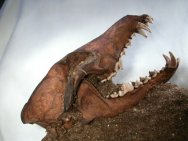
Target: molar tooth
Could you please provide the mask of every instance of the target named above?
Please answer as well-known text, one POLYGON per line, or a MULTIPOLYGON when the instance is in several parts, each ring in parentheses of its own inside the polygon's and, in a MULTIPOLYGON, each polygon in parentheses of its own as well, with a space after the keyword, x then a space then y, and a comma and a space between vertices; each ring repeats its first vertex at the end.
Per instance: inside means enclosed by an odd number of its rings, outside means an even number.
POLYGON ((124 92, 125 93, 129 92, 133 90, 134 90, 134 85, 133 87, 132 83, 124 83, 126 84, 122 84, 122 89, 124 92))
POLYGON ((109 96, 112 98, 114 98, 118 97, 118 96, 117 92, 115 92, 109 96))
POLYGON ((145 31, 140 28, 139 27, 137 31, 138 33, 139 34, 140 34, 147 38, 147 36, 145 32, 143 32, 145 31))
POLYGON ((119 91, 118 94, 120 97, 124 96, 126 94, 122 91, 119 91))

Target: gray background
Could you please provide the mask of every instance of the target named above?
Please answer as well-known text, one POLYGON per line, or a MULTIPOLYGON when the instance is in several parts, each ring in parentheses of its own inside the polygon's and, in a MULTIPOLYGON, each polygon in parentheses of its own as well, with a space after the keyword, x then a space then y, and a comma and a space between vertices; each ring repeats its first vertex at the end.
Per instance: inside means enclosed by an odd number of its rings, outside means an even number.
POLYGON ((154 23, 151 27, 152 32, 147 39, 139 35, 134 38, 126 56, 123 59, 124 70, 120 71, 114 81, 121 82, 135 80, 140 76, 147 75, 149 70, 158 69, 164 66, 165 61, 162 57, 163 53, 167 54, 169 50, 181 59, 180 67, 172 81, 180 86, 188 88, 188 76, 186 71, 188 67, 188 27, 188 1, 184 0, 174 0, 168 1, 160 0, 156 1, 142 0, 65 0, 7 0, 0 12, 0 74, 0 141, 39 141, 45 134, 45 130, 36 125, 22 125, 20 118, 20 111, 30 96, 33 90, 54 63, 60 59, 65 55, 98 36, 114 23, 122 17, 128 14, 135 14, 140 15, 145 13, 151 15, 154 19, 154 23))

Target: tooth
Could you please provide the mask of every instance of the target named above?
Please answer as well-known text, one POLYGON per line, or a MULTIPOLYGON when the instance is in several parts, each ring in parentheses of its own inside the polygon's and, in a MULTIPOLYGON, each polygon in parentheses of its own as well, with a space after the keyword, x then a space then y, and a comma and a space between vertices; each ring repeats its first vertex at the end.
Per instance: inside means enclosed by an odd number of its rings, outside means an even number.
POLYGON ((146 39, 147 37, 147 36, 145 32, 140 28, 136 31, 138 31, 138 34, 140 34, 144 36, 146 39))
POLYGON ((148 82, 151 78, 147 76, 143 77, 140 77, 140 81, 144 83, 144 84, 148 82))
POLYGON ((148 26, 140 22, 138 22, 138 29, 139 27, 143 29, 144 29, 149 32, 151 33, 151 31, 148 26))
POLYGON ((125 47, 127 48, 127 47, 131 46, 131 42, 129 41, 126 45, 125 47))
POLYGON ((124 83, 126 84, 122 84, 122 89, 124 92, 125 93, 129 92, 133 90, 134 90, 134 86, 130 83, 124 83))
POLYGON ((108 77, 107 80, 109 80, 114 76, 116 75, 116 72, 111 73, 108 77))
POLYGON ((118 97, 118 96, 117 92, 115 92, 109 96, 112 98, 114 98, 118 97))
POLYGON ((153 18, 149 16, 148 16, 146 20, 148 21, 146 22, 153 23, 153 18))
POLYGON ((117 72, 119 69, 119 62, 117 62, 115 66, 115 71, 117 72))
POLYGON ((125 50, 123 50, 120 55, 121 56, 125 55, 125 50))
POLYGON ((119 61, 119 68, 123 70, 123 64, 121 58, 119 61))
POLYGON ((134 87, 137 88, 141 85, 143 84, 143 83, 137 80, 138 81, 134 82, 134 87))
POLYGON ((130 36, 133 37, 135 36, 135 33, 134 33, 130 36))
POLYGON ((118 94, 120 97, 125 95, 126 94, 122 91, 119 91, 118 94))
POLYGON ((109 94, 108 96, 107 94, 106 98, 110 98, 109 94))
POLYGON ((140 77, 140 81, 143 82, 145 81, 145 77, 140 77))
POLYGON ((101 83, 103 83, 107 81, 107 79, 103 79, 102 81, 101 79, 101 83))
POLYGON ((152 77, 156 77, 157 76, 157 72, 158 74, 159 72, 155 70, 153 71, 149 71, 149 75, 152 77))

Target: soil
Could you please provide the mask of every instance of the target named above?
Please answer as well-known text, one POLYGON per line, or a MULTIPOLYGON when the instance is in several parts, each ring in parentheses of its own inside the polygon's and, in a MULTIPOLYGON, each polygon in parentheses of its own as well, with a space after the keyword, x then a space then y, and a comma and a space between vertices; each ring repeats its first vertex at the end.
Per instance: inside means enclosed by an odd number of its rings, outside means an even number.
POLYGON ((113 118, 103 118, 94 120, 92 123, 85 125, 81 125, 77 123, 69 130, 62 130, 58 134, 58 136, 48 132, 43 141, 115 141, 158 141, 188 141, 188 90, 179 87, 176 85, 167 83, 156 87, 136 106, 117 116, 113 118))

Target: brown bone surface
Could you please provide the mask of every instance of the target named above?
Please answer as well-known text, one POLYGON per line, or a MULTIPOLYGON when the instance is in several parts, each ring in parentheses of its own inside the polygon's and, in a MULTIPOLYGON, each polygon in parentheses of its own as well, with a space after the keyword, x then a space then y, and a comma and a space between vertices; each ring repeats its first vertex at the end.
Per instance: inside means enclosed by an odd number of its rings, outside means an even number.
MULTIPOLYGON (((48 126, 58 121, 62 115, 68 114, 70 109, 73 107, 81 112, 84 123, 85 122, 89 122, 96 118, 103 117, 111 117, 115 116, 138 103, 154 86, 168 81, 172 77, 179 65, 179 59, 176 59, 170 51, 170 57, 164 55, 166 62, 166 66, 159 71, 151 71, 149 76, 143 77, 138 81, 125 84, 113 84, 111 79, 122 66, 120 60, 120 59, 130 44, 130 41, 135 33, 137 33, 147 37, 144 30, 151 32, 148 26, 148 24, 153 22, 153 19, 147 15, 135 16, 137 15, 128 15, 119 20, 100 36, 69 54, 53 65, 47 74, 36 88, 28 101, 25 105, 22 111, 21 116, 23 123, 36 123, 46 128, 48 126), (102 89, 107 86, 110 88, 105 93, 102 89)), ((72 118, 69 114, 66 118, 62 119, 65 128, 70 128, 72 123, 72 118)))

